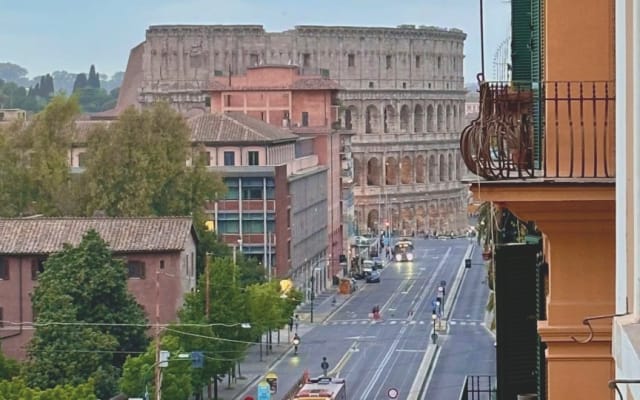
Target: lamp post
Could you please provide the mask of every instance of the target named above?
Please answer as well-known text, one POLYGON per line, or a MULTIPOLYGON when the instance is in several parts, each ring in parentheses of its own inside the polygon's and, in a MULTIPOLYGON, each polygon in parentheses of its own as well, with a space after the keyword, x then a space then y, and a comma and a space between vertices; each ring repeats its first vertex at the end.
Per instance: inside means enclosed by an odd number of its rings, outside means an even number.
POLYGON ((310 302, 311 307, 310 308, 310 322, 313 323, 314 321, 314 295, 315 293, 314 288, 315 278, 314 274, 314 270, 312 270, 312 274, 310 279, 311 287, 311 293, 310 298, 311 304, 310 302))
POLYGON ((431 336, 432 342, 435 345, 437 341, 438 335, 436 332, 436 322, 437 316, 435 310, 434 311, 432 314, 432 322, 433 328, 431 336))
POLYGON ((242 246, 242 239, 237 239, 237 244, 234 243, 233 246, 233 269, 234 267, 233 274, 233 278, 234 284, 236 280, 237 260, 237 248, 238 246, 242 246))

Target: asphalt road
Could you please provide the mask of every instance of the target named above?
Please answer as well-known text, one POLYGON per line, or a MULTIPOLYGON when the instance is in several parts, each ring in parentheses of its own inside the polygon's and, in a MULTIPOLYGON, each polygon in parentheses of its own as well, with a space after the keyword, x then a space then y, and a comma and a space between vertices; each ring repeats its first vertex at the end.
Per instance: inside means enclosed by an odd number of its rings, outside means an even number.
POLYGON ((486 273, 480 252, 476 246, 472 254, 472 268, 466 270, 459 293, 449 318, 449 329, 447 334, 440 337, 440 349, 435 358, 431 374, 428 379, 427 389, 423 399, 459 399, 464 380, 466 375, 496 375, 496 359, 493 336, 489 332, 484 324, 485 307, 489 291, 486 282, 486 273))
MULTIPOLYGON (((305 369, 313 376, 321 375, 321 357, 327 357, 330 373, 346 379, 348 399, 353 400, 387 399, 388 389, 395 388, 399 393, 398 399, 406 399, 410 394, 418 370, 430 343, 432 304, 441 281, 447 281, 446 290, 452 284, 470 244, 466 239, 441 240, 416 239, 414 243, 417 257, 414 262, 391 263, 382 271, 380 284, 367 284, 359 280, 359 291, 346 302, 325 322, 317 325, 303 336, 298 355, 288 354, 271 369, 278 375, 278 393, 271 398, 278 399, 299 379, 305 369), (372 321, 370 314, 375 305, 380 306, 382 321, 372 321)), ((445 335, 441 335, 442 343, 449 342, 445 335)), ((445 360, 444 345, 440 360, 445 360)), ((438 378, 435 374, 431 380, 432 384, 438 378)), ((459 394, 461 380, 457 384, 459 394)), ((432 397, 450 399, 455 397, 432 397)))

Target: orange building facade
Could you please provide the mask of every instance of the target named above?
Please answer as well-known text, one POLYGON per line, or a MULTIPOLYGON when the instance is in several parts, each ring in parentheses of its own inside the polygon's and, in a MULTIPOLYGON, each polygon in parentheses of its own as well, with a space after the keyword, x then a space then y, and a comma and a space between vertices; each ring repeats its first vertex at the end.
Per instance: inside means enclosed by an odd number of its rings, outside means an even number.
POLYGON ((576 3, 559 0, 512 1, 514 79, 509 82, 480 82, 480 115, 462 132, 461 145, 462 156, 470 170, 485 179, 471 183, 476 200, 490 201, 508 209, 523 221, 533 221, 543 235, 544 258, 548 265, 548 285, 544 294, 546 301, 546 319, 538 321, 537 331, 545 347, 546 398, 552 400, 583 399, 614 399, 607 382, 615 376, 612 352, 612 319, 615 312, 615 181, 616 171, 615 148, 615 29, 613 0, 587 0, 580 2, 580 11, 576 12, 576 3), (517 50, 517 32, 530 27, 530 36, 521 41, 531 49, 529 68, 515 79, 519 64, 526 64, 517 50), (586 328, 585 319, 592 325, 593 332, 586 328))
POLYGON ((215 78, 209 91, 211 112, 227 113, 232 112, 240 112, 272 125, 287 129, 299 136, 310 138, 313 144, 313 153, 318 156, 319 163, 328 168, 327 196, 328 204, 327 216, 328 244, 327 257, 330 267, 330 276, 339 275, 345 272, 340 266, 340 255, 345 254, 343 243, 342 172, 343 158, 341 130, 336 129, 339 105, 336 96, 341 87, 334 81, 322 75, 322 70, 309 72, 294 65, 264 65, 247 68, 246 74, 215 78))

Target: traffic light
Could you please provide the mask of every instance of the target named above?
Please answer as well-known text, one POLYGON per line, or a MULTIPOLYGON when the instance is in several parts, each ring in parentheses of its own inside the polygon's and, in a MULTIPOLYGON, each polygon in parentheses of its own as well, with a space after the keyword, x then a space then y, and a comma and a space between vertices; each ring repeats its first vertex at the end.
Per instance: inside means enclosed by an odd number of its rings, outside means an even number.
POLYGON ((192 364, 192 368, 203 368, 204 359, 204 355, 203 352, 199 351, 190 352, 192 364))

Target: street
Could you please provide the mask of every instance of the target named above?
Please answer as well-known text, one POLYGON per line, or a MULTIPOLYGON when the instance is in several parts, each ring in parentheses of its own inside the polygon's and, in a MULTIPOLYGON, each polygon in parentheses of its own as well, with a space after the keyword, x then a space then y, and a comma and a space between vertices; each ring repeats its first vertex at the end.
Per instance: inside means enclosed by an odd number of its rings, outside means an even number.
MULTIPOLYGON (((471 349, 490 341, 489 351, 493 349, 491 336, 478 321, 482 320, 487 293, 486 286, 480 283, 484 278, 484 267, 475 259, 473 269, 462 271, 467 275, 462 282, 459 299, 452 314, 455 325, 450 326, 448 333, 444 322, 439 326, 437 342, 441 347, 435 358, 438 370, 426 375, 429 359, 435 349, 431 342, 433 302, 437 295, 439 286, 445 282, 444 315, 450 311, 449 293, 472 242, 466 239, 429 240, 414 239, 416 258, 414 262, 390 263, 382 270, 381 282, 368 284, 359 281, 359 290, 345 302, 324 322, 318 322, 302 336, 297 356, 290 352, 270 369, 278 375, 278 392, 273 398, 280 399, 297 381, 306 369, 312 377, 322 375, 322 358, 326 357, 329 364, 329 374, 346 379, 348 398, 365 400, 374 399, 387 399, 389 389, 396 389, 401 399, 418 399, 421 392, 429 392, 429 398, 457 399, 465 374, 480 373, 480 365, 468 359, 471 349), (374 306, 380 306, 381 320, 375 321, 370 317, 374 306), (444 396, 431 397, 432 390, 444 396), (430 385, 423 388, 425 377, 430 385), (423 374, 417 381, 421 365, 423 374)), ((248 393, 257 393, 254 385, 248 393)))

